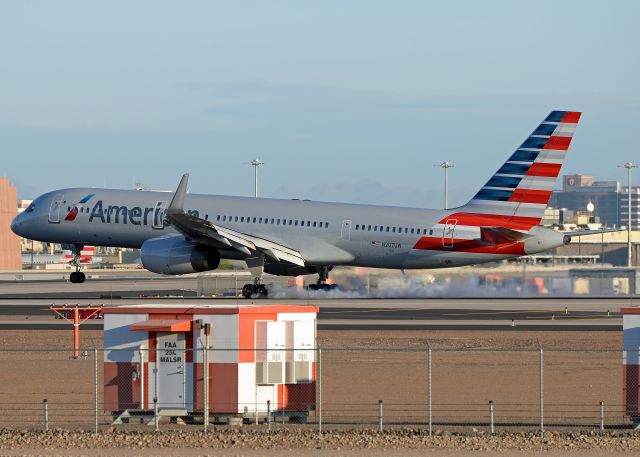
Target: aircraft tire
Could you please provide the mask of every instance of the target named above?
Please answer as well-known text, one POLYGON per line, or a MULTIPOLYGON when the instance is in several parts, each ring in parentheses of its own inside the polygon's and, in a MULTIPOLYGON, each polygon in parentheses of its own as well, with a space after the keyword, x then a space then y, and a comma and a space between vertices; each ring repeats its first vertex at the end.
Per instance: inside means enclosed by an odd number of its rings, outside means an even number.
POLYGON ((253 294, 254 288, 252 284, 245 284, 242 288, 242 295, 245 299, 249 299, 251 298, 253 294))
POLYGON ((259 297, 266 298, 268 295, 268 291, 265 285, 261 284, 258 284, 256 288, 256 292, 259 297))
POLYGON ((72 272, 69 276, 69 281, 72 283, 76 283, 78 282, 77 279, 78 272, 72 272))
POLYGON ((76 282, 79 283, 84 283, 86 279, 86 275, 82 272, 76 272, 77 276, 75 277, 77 278, 76 282))

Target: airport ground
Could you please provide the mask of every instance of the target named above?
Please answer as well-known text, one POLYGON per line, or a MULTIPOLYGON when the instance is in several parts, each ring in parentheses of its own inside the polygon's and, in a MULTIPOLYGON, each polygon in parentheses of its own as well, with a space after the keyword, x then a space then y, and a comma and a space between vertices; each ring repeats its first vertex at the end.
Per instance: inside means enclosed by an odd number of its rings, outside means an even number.
MULTIPOLYGON (((576 404, 620 405, 622 388, 620 351, 622 335, 619 308, 633 303, 627 298, 604 297, 544 298, 401 298, 393 299, 333 298, 308 296, 255 303, 300 303, 320 305, 318 343, 328 351, 323 355, 323 394, 333 404, 367 404, 373 417, 375 404, 380 397, 388 404, 424 403, 426 388, 425 350, 428 344, 434 349, 433 391, 441 403, 454 402, 472 405, 471 413, 485 410, 487 398, 503 404, 537 404, 538 346, 549 349, 545 354, 545 400, 550 404, 566 402, 569 397, 576 404), (344 350, 368 348, 366 353, 344 350)), ((436 427, 438 437, 426 438, 424 425, 398 426, 381 435, 372 431, 374 426, 352 426, 348 412, 327 406, 328 431, 320 437, 311 430, 279 430, 269 435, 248 427, 241 430, 218 427, 207 437, 196 431, 164 431, 160 435, 116 430, 110 433, 105 417, 103 434, 96 435, 78 431, 36 432, 0 431, 2 455, 122 455, 134 448, 139 455, 173 455, 178 447, 182 455, 393 455, 518 455, 563 455, 569 449, 574 456, 640 451, 640 439, 631 431, 596 433, 591 426, 549 432, 541 439, 531 425, 503 427, 498 435, 488 435, 483 427, 475 430, 442 423, 436 427)), ((247 303, 236 299, 196 299, 188 292, 196 288, 193 280, 116 275, 86 283, 86 289, 60 281, 0 282, 0 386, 0 401, 28 401, 45 396, 53 403, 93 401, 91 391, 86 389, 86 380, 91 378, 93 365, 67 359, 72 339, 71 325, 54 319, 48 308, 51 303, 85 304, 170 303, 247 303)), ((87 323, 82 331, 82 347, 102 347, 101 322, 87 323)), ((57 418, 64 429, 64 413, 57 418)))

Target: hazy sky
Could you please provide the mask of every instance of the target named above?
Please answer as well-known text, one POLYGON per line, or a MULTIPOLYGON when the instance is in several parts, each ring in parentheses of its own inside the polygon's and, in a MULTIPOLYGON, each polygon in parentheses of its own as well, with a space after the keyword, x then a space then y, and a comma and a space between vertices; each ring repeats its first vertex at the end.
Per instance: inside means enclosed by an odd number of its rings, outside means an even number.
POLYGON ((151 188, 174 189, 182 173, 190 171, 192 192, 252 195, 253 177, 248 161, 258 156, 266 163, 261 170, 261 195, 436 207, 442 202, 442 170, 432 164, 451 158, 456 166, 450 173, 450 204, 461 204, 469 199, 552 108, 585 111, 563 171, 591 173, 604 180, 624 177, 617 164, 640 159, 636 135, 640 122, 640 1, 448 1, 303 1, 149 2, 0 1, 0 148, 2 172, 14 181, 22 198, 58 187, 88 186, 130 188, 137 178, 151 188))

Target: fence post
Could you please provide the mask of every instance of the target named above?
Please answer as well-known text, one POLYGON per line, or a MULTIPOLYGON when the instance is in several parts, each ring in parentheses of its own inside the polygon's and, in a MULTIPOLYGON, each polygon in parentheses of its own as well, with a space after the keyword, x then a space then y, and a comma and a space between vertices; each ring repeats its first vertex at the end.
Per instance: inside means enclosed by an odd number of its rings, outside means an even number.
POLYGON ((140 382, 140 409, 145 410, 145 393, 144 388, 145 384, 144 367, 144 357, 143 348, 141 345, 139 348, 140 372, 139 376, 140 382))
POLYGON ((98 411, 99 407, 98 394, 98 352, 97 348, 94 348, 94 407, 95 407, 94 411, 95 415, 94 419, 95 419, 94 429, 95 433, 98 433, 99 426, 98 419, 99 415, 98 411))
POLYGON ((494 404, 493 400, 489 400, 489 415, 490 433, 494 435, 494 404))
POLYGON ((427 342, 428 350, 428 427, 429 437, 433 436, 432 435, 432 350, 431 346, 429 342, 427 342))
POLYGON ((378 430, 379 432, 383 432, 383 401, 379 399, 378 404, 378 430))
POLYGON ((271 401, 269 400, 267 400, 267 415, 266 420, 269 432, 271 429, 271 401))
POLYGON ((44 423, 44 431, 47 432, 49 431, 49 425, 48 406, 48 400, 44 398, 43 403, 44 423))
POLYGON ((540 374, 540 430, 541 436, 544 436, 544 353, 542 345, 539 342, 540 374))
POLYGON ((203 401, 203 413, 204 431, 207 432, 209 423, 209 355, 208 346, 203 347, 203 401))
POLYGON ((322 431, 322 348, 318 347, 317 380, 317 386, 318 392, 316 410, 317 408, 318 424, 318 431, 321 435, 322 431))
POLYGON ((600 430, 603 431, 605 430, 604 413, 604 401, 600 401, 600 430))
POLYGON ((154 404, 154 419, 155 431, 159 430, 158 402, 159 398, 159 394, 158 389, 159 389, 158 376, 158 365, 157 354, 156 357, 156 362, 154 368, 154 396, 153 400, 154 404))

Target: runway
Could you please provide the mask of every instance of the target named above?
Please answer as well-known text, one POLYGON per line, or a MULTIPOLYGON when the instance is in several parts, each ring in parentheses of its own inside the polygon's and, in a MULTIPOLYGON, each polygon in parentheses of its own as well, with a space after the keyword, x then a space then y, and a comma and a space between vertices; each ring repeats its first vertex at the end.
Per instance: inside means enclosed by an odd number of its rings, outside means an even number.
MULTIPOLYGON (((319 306, 318 330, 438 330, 562 330, 621 331, 620 308, 640 303, 637 299, 621 296, 604 297, 576 296, 563 298, 539 297, 486 297, 480 298, 454 297, 421 298, 411 297, 379 298, 361 298, 357 293, 343 292, 310 292, 284 288, 278 292, 284 298, 253 300, 238 298, 197 298, 197 277, 165 277, 142 272, 91 272, 89 280, 83 284, 71 284, 61 279, 64 273, 26 274, 22 276, 5 275, 0 282, 0 329, 57 329, 70 328, 68 323, 54 318, 49 305, 85 306, 90 305, 117 306, 139 304, 177 305, 181 306, 220 305, 228 306, 274 304, 311 305, 319 306)), ((102 328, 101 320, 83 323, 83 328, 102 328)), ((240 285, 248 281, 243 273, 236 278, 240 285)), ((236 283, 226 273, 219 278, 236 283)))
MULTIPOLYGON (((52 303, 83 306, 92 305, 119 306, 145 303, 172 306, 271 304, 319 305, 318 328, 330 330, 381 329, 430 330, 439 329, 458 330, 471 329, 494 330, 621 330, 619 307, 629 305, 629 300, 603 299, 503 299, 316 299, 262 300, 222 299, 117 299, 100 301, 81 299, 69 302, 25 298, 0 300, 0 329, 52 329, 67 328, 69 324, 55 319, 49 308, 52 303)), ((101 328, 101 320, 84 323, 84 328, 101 328)))

